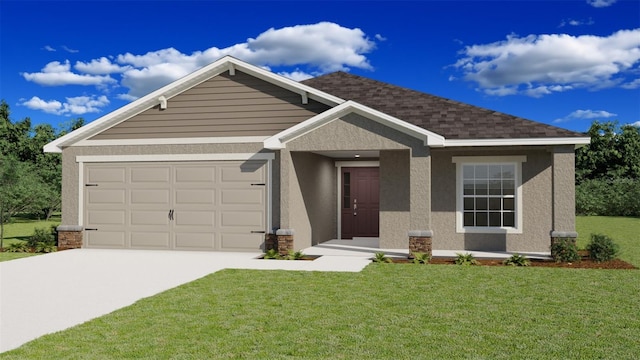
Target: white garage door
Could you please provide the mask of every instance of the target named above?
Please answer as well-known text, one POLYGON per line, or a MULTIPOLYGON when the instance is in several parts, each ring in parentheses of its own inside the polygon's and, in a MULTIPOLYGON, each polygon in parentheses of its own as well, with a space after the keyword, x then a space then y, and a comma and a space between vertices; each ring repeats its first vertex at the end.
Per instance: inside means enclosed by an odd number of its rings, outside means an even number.
POLYGON ((142 163, 85 163, 84 178, 84 208, 85 246, 91 248, 164 249, 195 250, 259 251, 264 241, 264 232, 267 226, 267 167, 265 161, 214 161, 208 162, 142 163))

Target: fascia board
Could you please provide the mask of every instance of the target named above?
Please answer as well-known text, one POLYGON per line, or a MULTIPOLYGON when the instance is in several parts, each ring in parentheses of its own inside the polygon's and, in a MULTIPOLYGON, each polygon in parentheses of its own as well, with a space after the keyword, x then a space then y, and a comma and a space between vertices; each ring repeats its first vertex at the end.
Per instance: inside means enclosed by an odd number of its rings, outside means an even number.
POLYGON ((543 138, 503 139, 481 139, 445 140, 445 147, 466 147, 489 146, 521 146, 534 145, 538 146, 543 145, 571 145, 580 146, 590 144, 590 137, 562 137, 558 138, 543 138))

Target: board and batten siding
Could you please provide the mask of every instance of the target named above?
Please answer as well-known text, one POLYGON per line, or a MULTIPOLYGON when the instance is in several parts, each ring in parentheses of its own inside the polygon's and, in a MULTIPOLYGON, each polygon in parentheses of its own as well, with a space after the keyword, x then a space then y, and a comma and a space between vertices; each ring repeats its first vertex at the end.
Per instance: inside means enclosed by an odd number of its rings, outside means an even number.
POLYGON ((328 109, 328 106, 309 98, 308 104, 303 104, 300 95, 236 70, 235 75, 230 75, 226 72, 208 80, 168 100, 168 107, 163 110, 156 106, 137 115, 92 137, 90 140, 209 137, 271 136, 328 109))

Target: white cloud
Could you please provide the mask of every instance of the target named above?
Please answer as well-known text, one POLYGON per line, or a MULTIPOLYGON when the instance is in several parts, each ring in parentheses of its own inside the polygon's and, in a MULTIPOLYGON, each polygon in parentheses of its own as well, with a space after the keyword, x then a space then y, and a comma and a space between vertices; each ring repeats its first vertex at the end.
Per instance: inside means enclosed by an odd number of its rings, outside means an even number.
POLYGON ((54 52, 57 50, 55 49, 49 45, 47 45, 42 48, 45 50, 50 52, 54 52))
POLYGON ((109 104, 109 101, 106 96, 83 96, 66 98, 66 102, 63 103, 56 100, 43 100, 36 96, 29 99, 18 104, 36 110, 40 110, 50 114, 63 115, 70 115, 68 114, 79 115, 100 112, 101 108, 109 104))
POLYGON ((115 73, 120 73, 130 69, 130 66, 122 66, 112 63, 107 57, 102 57, 98 59, 94 59, 89 62, 85 62, 77 61, 74 67, 77 70, 84 73, 95 75, 99 75, 115 73))
POLYGON ((624 88, 625 89, 635 89, 640 88, 640 78, 638 78, 626 83, 621 84, 620 87, 624 88))
POLYGON ((571 113, 563 118, 561 118, 554 120, 555 123, 564 122, 579 119, 598 119, 609 118, 617 116, 617 114, 608 112, 603 110, 593 111, 595 110, 576 110, 571 113))
POLYGON ((68 47, 63 45, 62 48, 66 51, 70 53, 77 53, 80 51, 78 50, 72 49, 68 47))
POLYGON ((618 0, 586 0, 587 3, 592 6, 596 8, 607 7, 612 5, 618 0))
POLYGON ((638 83, 630 78, 640 63, 640 29, 633 30, 621 30, 607 37, 587 35, 581 36, 574 36, 563 34, 541 35, 530 35, 523 38, 511 35, 504 41, 480 45, 467 46, 462 52, 463 57, 453 65, 462 72, 465 80, 475 82, 481 90, 488 94, 497 95, 507 95, 519 93, 531 96, 539 96, 578 88, 599 89, 607 87, 622 86, 628 88, 638 83))
POLYGON ((73 85, 95 85, 97 86, 115 82, 115 80, 109 76, 101 76, 81 74, 74 73, 70 71, 70 66, 69 61, 65 61, 65 64, 55 61, 47 64, 40 72, 34 73, 24 73, 20 74, 28 81, 32 81, 40 85, 50 86, 73 85))
POLYGON ((128 94, 117 94, 116 97, 117 98, 121 100, 128 101, 133 101, 138 99, 139 98, 128 94))
POLYGON ((129 53, 118 55, 116 60, 120 65, 133 67, 122 73, 122 85, 129 88, 129 97, 137 98, 186 75, 226 55, 230 55, 261 67, 279 67, 304 66, 308 69, 290 71, 283 70, 278 73, 299 80, 309 78, 312 74, 317 75, 340 70, 348 71, 351 67, 365 69, 373 69, 365 55, 375 49, 375 42, 371 41, 361 29, 350 29, 331 22, 321 22, 316 24, 306 25, 299 25, 277 29, 272 28, 247 41, 224 48, 212 47, 202 51, 196 51, 190 54, 185 54, 174 48, 163 49, 139 55, 129 53))
POLYGON ((378 41, 385 41, 388 39, 380 34, 375 34, 374 38, 375 37, 378 41))
POLYGON ((314 76, 305 72, 304 72, 297 69, 295 71, 289 72, 279 72, 278 74, 282 76, 286 77, 295 81, 301 81, 309 79, 313 77, 315 77, 314 76))
POLYGON ((589 25, 593 25, 594 23, 593 19, 590 18, 586 20, 580 20, 570 19, 562 20, 559 26, 559 27, 563 27, 568 25, 573 26, 589 25))
POLYGON ((636 121, 636 122, 630 124, 631 126, 640 127, 640 121, 636 121))

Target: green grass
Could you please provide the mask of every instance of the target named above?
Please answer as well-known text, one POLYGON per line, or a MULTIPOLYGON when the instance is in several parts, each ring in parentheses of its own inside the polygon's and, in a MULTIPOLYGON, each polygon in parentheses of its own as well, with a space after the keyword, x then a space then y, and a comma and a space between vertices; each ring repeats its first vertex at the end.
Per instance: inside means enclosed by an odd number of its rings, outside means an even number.
MULTIPOLYGON (((419 266, 408 264, 371 264, 360 273, 334 273, 238 270, 225 270, 138 302, 131 306, 56 334, 48 335, 2 355, 2 359, 169 359, 240 358, 263 359, 308 358, 313 359, 399 358, 532 359, 633 359, 640 353, 640 316, 640 271, 547 268, 473 267, 435 265, 419 266)), ((639 231, 636 219, 579 218, 577 227, 585 246, 590 231, 587 224, 608 234, 620 244, 628 261, 640 258, 640 250, 634 236, 639 231)))
POLYGON ((579 236, 577 240, 577 244, 580 249, 584 249, 589 242, 591 233, 600 233, 610 236, 620 247, 620 258, 635 265, 640 267, 640 218, 620 217, 586 216, 576 216, 576 226, 579 236))
MULTIPOLYGON (((58 214, 52 217, 50 221, 38 220, 27 217, 14 217, 10 223, 4 225, 4 239, 3 244, 6 248, 9 244, 17 242, 26 241, 33 233, 36 228, 44 228, 48 229, 52 226, 56 226, 60 224, 60 215, 58 214)), ((18 253, 8 253, 0 252, 0 261, 6 261, 24 257, 32 256, 38 254, 18 253)))

